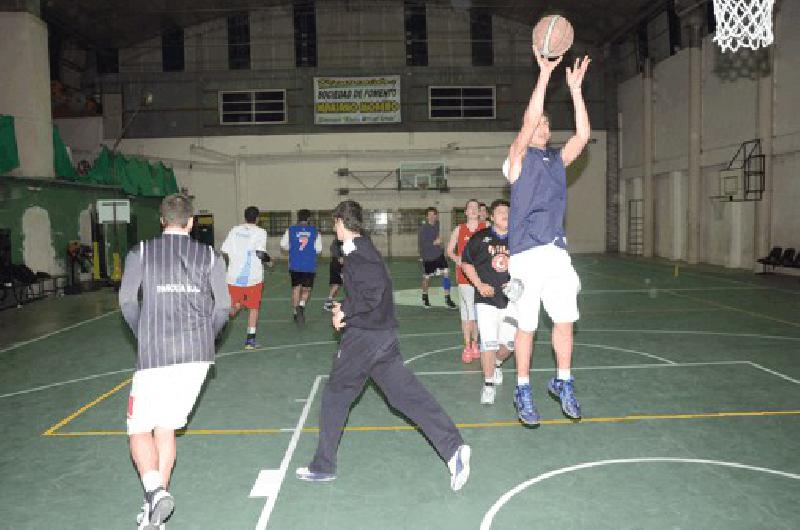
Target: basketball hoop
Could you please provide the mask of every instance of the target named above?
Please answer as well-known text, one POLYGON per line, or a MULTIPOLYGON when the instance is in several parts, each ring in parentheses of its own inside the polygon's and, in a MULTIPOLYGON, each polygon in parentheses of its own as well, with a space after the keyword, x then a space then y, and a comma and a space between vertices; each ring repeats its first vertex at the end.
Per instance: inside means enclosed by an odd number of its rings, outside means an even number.
POLYGON ((720 46, 723 52, 730 51, 735 52, 742 46, 753 50, 771 45, 773 41, 772 17, 774 0, 714 0, 714 14, 717 26, 716 34, 713 40, 720 46))

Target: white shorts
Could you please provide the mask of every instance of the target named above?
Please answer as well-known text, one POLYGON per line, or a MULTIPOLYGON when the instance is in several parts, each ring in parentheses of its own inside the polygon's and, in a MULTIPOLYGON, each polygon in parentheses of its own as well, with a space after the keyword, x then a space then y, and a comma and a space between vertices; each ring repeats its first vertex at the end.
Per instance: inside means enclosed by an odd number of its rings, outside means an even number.
POLYGON ((566 250, 552 244, 539 246, 511 256, 509 264, 509 272, 512 277, 522 281, 524 288, 521 298, 517 302, 518 329, 531 333, 537 329, 540 302, 554 323, 574 322, 578 320, 577 294, 580 290, 580 280, 572 265, 570 257, 566 250))
POLYGON ((460 302, 459 304, 460 310, 461 321, 476 321, 475 302, 474 303, 475 296, 475 288, 470 284, 458 284, 458 290, 460 302))
POLYGON ((147 433, 158 427, 169 429, 179 429, 185 426, 205 380, 211 363, 185 363, 136 371, 133 377, 127 411, 127 434, 147 433))
POLYGON ((480 335, 480 351, 495 351, 499 350, 500 346, 505 346, 510 350, 514 350, 514 342, 516 331, 516 306, 510 302, 504 310, 491 305, 482 303, 476 303, 477 322, 480 335))

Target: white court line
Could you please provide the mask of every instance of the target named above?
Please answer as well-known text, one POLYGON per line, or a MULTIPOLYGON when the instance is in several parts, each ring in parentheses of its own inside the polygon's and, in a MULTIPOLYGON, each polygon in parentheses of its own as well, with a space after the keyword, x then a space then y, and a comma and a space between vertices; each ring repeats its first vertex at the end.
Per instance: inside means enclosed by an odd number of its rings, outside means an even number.
POLYGON ((796 480, 800 480, 800 475, 772 469, 731 462, 689 458, 665 457, 642 457, 636 458, 605 460, 585 463, 559 469, 542 474, 518 485, 504 494, 496 501, 485 515, 480 526, 480 530, 489 530, 496 515, 503 506, 514 496, 529 487, 535 484, 556 476, 584 469, 615 464, 662 462, 674 463, 705 464, 762 472, 796 480))
MULTIPOLYGON (((658 360, 665 363, 671 364, 675 364, 675 362, 662 357, 644 352, 623 348, 596 344, 575 342, 574 345, 586 347, 603 349, 607 350, 618 351, 640 355, 648 358, 658 360)), ((458 349, 462 346, 453 346, 430 351, 419 354, 404 361, 404 364, 408 364, 414 361, 436 353, 458 349)), ((550 344, 550 341, 536 341, 536 344, 550 344)))
MULTIPOLYGON (((116 374, 135 371, 133 368, 124 369, 94 374, 83 377, 53 383, 0 395, 0 399, 39 391, 70 384, 116 374)), ((240 354, 300 347, 335 344, 337 342, 332 340, 320 341, 269 346, 251 350, 239 350, 217 353, 215 358, 218 359, 240 354)), ((399 335, 399 338, 412 337, 427 336, 427 334, 423 333, 421 334, 399 335)), ((449 332, 443 333, 437 332, 429 335, 452 335, 462 333, 461 332, 449 332)))
POLYGON ((16 343, 0 350, 0 354, 2 354, 21 347, 44 339, 68 330, 73 329, 82 325, 99 319, 114 313, 119 312, 119 308, 102 314, 59 329, 25 341, 16 343))
POLYGON ((410 358, 404 361, 404 364, 408 364, 418 359, 420 359, 436 353, 447 351, 455 350, 461 348, 461 346, 452 346, 450 347, 442 348, 426 352, 420 354, 410 358))
POLYGON ((275 505, 277 497, 284 481, 290 463, 297 445, 310 409, 312 402, 319 387, 321 377, 317 376, 315 379, 293 434, 279 469, 279 481, 275 489, 273 494, 268 497, 257 523, 256 530, 262 530, 266 529, 268 522, 275 505))
POLYGON ((135 368, 128 368, 119 370, 101 373, 59 382, 49 384, 4 394, 0 394, 0 399, 36 392, 60 386, 85 381, 116 374, 133 372, 135 368))
POLYGON ((614 351, 618 351, 640 355, 646 357, 664 362, 670 364, 675 364, 675 361, 670 360, 656 355, 643 352, 635 350, 611 346, 588 343, 575 342, 574 345, 610 350, 614 351))
POLYGON ((796 384, 800 384, 800 381, 781 373, 767 368, 757 363, 751 361, 747 361, 747 363, 758 369, 766 372, 788 381, 796 384))
POLYGON ((481 530, 488 530, 491 526, 493 519, 497 513, 513 496, 532 485, 556 476, 578 470, 607 465, 625 463, 660 462, 702 464, 708 464, 763 472, 797 480, 800 480, 800 475, 790 473, 782 471, 736 463, 711 460, 664 457, 653 457, 649 458, 638 458, 607 460, 581 464, 552 471, 538 476, 519 485, 505 493, 490 509, 485 515, 480 527, 481 530))
POLYGON ((732 337, 753 338, 760 338, 772 340, 777 340, 800 341, 800 337, 784 336, 765 335, 750 333, 715 332, 707 331, 677 330, 641 329, 586 329, 578 328, 576 334, 577 335, 583 332, 607 332, 652 334, 699 335, 724 336, 732 337))
MULTIPOLYGON (((572 367, 572 370, 608 370, 631 369, 668 368, 672 368, 702 366, 729 365, 752 364, 748 361, 713 361, 707 362, 672 363, 673 364, 661 363, 657 364, 651 363, 645 364, 623 365, 592 366, 582 367, 572 367)), ((418 376, 476 374, 483 373, 479 370, 460 370, 458 371, 433 371, 413 372, 418 376)), ((552 372, 554 368, 545 368, 531 369, 531 372, 552 372)), ((515 372, 515 369, 505 369, 504 372, 515 372)))
POLYGON ((748 287, 714 287, 692 288, 676 288, 653 285, 649 288, 625 289, 617 289, 581 290, 579 294, 614 294, 637 293, 649 293, 653 291, 665 291, 688 292, 723 291, 733 291, 740 290, 744 291, 753 290, 770 290, 769 287, 752 286, 748 287))

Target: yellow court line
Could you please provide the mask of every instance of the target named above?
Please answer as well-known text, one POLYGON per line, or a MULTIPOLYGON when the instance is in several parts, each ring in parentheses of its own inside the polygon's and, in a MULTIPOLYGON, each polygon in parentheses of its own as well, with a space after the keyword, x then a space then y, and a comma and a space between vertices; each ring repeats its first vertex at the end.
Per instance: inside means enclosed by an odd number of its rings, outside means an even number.
POLYGON ((133 380, 130 378, 125 380, 107 392, 101 395, 94 400, 80 408, 55 424, 42 433, 42 436, 51 436, 55 435, 57 431, 91 408, 114 394, 129 384, 133 380))
MULTIPOLYGON (((744 411, 676 414, 615 416, 607 417, 586 417, 578 421, 565 418, 561 419, 541 420, 540 425, 567 425, 577 423, 614 423, 644 421, 728 418, 745 417, 792 416, 800 416, 800 410, 781 410, 779 411, 744 411)), ((261 428, 263 429, 188 429, 177 432, 186 435, 255 435, 289 433, 294 429, 261 428)), ((416 426, 402 425, 393 426, 356 426, 346 427, 344 431, 359 432, 404 431, 418 430, 416 426)), ((516 420, 479 423, 463 423, 455 424, 459 429, 518 427, 522 424, 516 420)), ((44 435, 67 437, 104 436, 117 436, 126 435, 126 431, 118 430, 103 431, 59 432, 44 435)), ((308 433, 320 431, 318 427, 309 427, 301 430, 308 433)))

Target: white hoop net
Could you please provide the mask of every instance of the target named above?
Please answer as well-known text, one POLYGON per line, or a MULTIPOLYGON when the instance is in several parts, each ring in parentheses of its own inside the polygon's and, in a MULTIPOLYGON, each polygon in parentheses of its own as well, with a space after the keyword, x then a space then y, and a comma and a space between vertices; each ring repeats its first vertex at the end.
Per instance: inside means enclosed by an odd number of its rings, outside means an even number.
POLYGON ((741 47, 746 47, 754 50, 771 45, 773 41, 772 16, 774 0, 714 0, 714 15, 717 23, 716 34, 713 40, 720 46, 723 52, 730 51, 735 52, 741 47))

